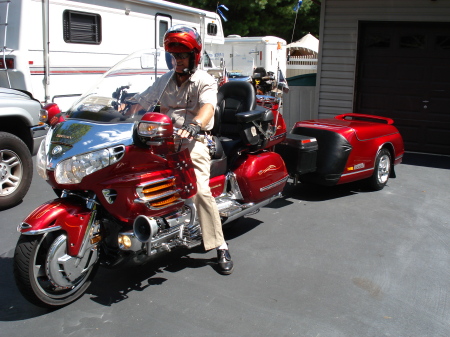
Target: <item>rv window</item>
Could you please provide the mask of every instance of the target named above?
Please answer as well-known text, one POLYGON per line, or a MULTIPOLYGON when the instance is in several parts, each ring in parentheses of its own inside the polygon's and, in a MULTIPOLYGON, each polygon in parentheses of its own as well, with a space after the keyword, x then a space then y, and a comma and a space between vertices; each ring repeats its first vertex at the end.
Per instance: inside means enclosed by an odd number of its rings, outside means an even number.
POLYGON ((216 36, 218 32, 218 28, 216 24, 212 23, 208 23, 207 30, 207 34, 210 35, 216 36))
POLYGON ((208 54, 205 52, 203 55, 203 66, 205 67, 212 68, 212 63, 210 58, 208 54))
POLYGON ((162 47, 164 46, 164 36, 169 27, 169 25, 167 21, 160 21, 159 24, 159 46, 162 47))
POLYGON ((101 19, 100 15, 96 14, 66 10, 65 10, 63 14, 63 21, 64 41, 68 43, 98 44, 102 43, 101 42, 101 19))

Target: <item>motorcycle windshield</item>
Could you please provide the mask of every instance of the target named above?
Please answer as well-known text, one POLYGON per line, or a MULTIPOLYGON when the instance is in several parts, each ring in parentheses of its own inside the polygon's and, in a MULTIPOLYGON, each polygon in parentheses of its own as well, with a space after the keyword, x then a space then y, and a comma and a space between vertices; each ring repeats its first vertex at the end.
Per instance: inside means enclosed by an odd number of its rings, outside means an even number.
POLYGON ((142 92, 154 83, 156 79, 168 72, 174 72, 171 70, 173 63, 172 56, 161 49, 154 49, 152 50, 145 50, 136 52, 128 56, 113 67, 101 77, 101 79, 90 89, 71 107, 67 113, 67 119, 79 119, 104 123, 128 123, 140 120, 146 111, 154 111, 158 104, 160 98, 171 76, 168 76, 166 83, 159 82, 153 89, 146 98, 148 102, 152 102, 151 106, 147 109, 134 114, 127 113, 130 106, 130 102, 135 94, 142 92))
POLYGON ((254 61, 253 56, 245 52, 241 52, 235 51, 233 55, 231 67, 229 67, 229 73, 228 75, 230 80, 250 80, 253 73, 254 65, 254 61))

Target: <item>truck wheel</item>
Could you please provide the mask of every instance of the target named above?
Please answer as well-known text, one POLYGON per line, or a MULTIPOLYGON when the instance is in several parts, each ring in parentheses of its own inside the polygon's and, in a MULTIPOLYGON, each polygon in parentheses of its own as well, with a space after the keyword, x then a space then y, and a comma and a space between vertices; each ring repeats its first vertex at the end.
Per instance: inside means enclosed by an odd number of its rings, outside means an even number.
POLYGON ((17 204, 23 199, 29 188, 31 183, 33 172, 32 173, 33 165, 31 155, 29 149, 21 139, 11 134, 4 132, 0 132, 0 210, 2 210, 13 206, 17 204))
POLYGON ((375 190, 382 190, 387 183, 391 173, 392 163, 391 156, 390 152, 386 149, 381 149, 376 158, 375 163, 374 172, 372 176, 368 181, 370 187, 375 190))

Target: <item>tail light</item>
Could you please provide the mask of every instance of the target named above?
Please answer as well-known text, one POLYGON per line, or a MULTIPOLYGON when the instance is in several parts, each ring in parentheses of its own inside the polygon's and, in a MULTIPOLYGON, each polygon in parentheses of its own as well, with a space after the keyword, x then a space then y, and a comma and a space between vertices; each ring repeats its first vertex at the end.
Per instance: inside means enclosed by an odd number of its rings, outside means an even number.
POLYGON ((3 69, 13 69, 15 68, 14 59, 12 58, 0 58, 0 68, 3 69))

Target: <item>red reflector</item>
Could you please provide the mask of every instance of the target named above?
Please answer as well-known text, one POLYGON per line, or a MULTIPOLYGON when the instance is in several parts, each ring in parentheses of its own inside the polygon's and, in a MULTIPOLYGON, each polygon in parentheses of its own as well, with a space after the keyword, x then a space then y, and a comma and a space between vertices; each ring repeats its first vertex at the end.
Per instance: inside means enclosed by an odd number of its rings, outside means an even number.
POLYGON ((0 58, 0 68, 3 69, 14 69, 14 59, 10 58, 5 58, 7 59, 0 58), (6 68, 5 65, 5 60, 6 62, 6 68))
POLYGON ((311 140, 309 139, 305 140, 302 140, 301 143, 304 144, 311 142, 311 140))
POLYGON ((29 65, 33 65, 34 63, 34 61, 29 61, 29 65))

